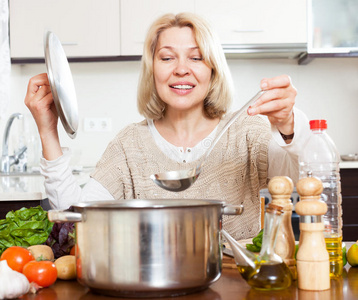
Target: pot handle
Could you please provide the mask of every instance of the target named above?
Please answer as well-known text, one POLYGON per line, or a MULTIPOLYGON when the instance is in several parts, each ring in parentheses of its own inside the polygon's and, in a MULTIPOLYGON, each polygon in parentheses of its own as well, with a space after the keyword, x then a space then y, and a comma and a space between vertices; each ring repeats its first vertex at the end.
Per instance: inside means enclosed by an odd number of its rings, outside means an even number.
POLYGON ((58 210, 49 210, 48 213, 48 217, 49 221, 58 223, 71 222, 81 222, 82 220, 82 214, 80 213, 68 211, 58 210))
POLYGON ((244 210, 244 206, 242 205, 227 205, 229 206, 224 206, 222 209, 222 214, 229 215, 240 215, 242 214, 244 210))

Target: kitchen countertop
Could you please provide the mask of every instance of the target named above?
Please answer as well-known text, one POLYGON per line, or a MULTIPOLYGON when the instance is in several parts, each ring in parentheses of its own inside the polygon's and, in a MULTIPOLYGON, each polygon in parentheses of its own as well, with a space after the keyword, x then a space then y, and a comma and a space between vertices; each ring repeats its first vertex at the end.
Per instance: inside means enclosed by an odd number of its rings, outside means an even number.
POLYGON ((358 168, 358 161, 341 161, 340 164, 340 168, 343 169, 353 169, 358 168))
MULTIPOLYGON (((237 269, 224 268, 220 279, 204 291, 191 294, 184 296, 175 297, 155 298, 165 300, 222 300, 259 299, 266 300, 283 299, 287 300, 294 299, 358 299, 358 268, 349 267, 346 265, 343 275, 340 279, 331 279, 331 289, 324 291, 317 292, 313 291, 305 291, 297 288, 297 280, 290 286, 292 287, 279 291, 273 291, 265 292, 252 289, 242 278, 237 269)), ((92 293, 89 289, 81 285, 76 281, 64 281, 58 280, 55 284, 48 288, 42 289, 35 295, 25 295, 20 299, 27 300, 38 300, 42 299, 55 300, 98 300, 125 299, 140 299, 138 298, 117 298, 100 295, 92 293)))
POLYGON ((11 201, 42 200, 47 198, 44 187, 44 177, 36 174, 37 175, 13 176, 0 176, 0 201, 11 201))

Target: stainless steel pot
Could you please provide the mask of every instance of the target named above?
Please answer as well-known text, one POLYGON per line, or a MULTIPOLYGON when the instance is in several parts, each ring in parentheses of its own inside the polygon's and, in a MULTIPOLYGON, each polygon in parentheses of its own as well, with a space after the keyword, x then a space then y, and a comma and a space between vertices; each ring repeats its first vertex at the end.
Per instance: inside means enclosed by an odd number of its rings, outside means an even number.
POLYGON ((76 222, 76 246, 77 278, 79 282, 88 287, 94 292, 112 296, 137 297, 160 297, 181 295, 205 289, 219 278, 221 273, 222 254, 220 244, 221 214, 240 215, 243 210, 243 206, 227 206, 222 202, 218 201, 183 199, 164 199, 162 200, 140 200, 108 201, 82 203, 74 206, 74 212, 52 210, 48 212, 49 221, 60 222, 76 222))

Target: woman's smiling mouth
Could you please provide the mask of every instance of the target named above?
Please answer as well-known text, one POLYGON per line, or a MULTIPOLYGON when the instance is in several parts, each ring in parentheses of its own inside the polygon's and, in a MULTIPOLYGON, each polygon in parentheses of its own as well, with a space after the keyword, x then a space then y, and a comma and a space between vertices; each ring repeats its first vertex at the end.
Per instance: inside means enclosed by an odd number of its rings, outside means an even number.
POLYGON ((171 85, 170 87, 175 89, 184 90, 189 90, 195 87, 192 85, 184 84, 180 84, 182 85, 171 85))
POLYGON ((186 83, 183 83, 179 84, 179 83, 177 84, 169 85, 170 89, 176 94, 181 96, 185 96, 186 95, 191 94, 195 87, 195 85, 186 83))

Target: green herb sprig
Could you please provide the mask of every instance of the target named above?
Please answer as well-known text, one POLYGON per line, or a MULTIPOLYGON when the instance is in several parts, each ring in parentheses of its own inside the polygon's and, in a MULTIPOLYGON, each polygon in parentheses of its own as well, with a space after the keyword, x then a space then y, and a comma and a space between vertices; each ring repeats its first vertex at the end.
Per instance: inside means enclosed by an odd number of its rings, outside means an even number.
POLYGON ((261 229, 257 236, 252 239, 253 244, 246 244, 246 247, 249 251, 254 252, 260 252, 262 244, 263 236, 263 229, 261 229))

